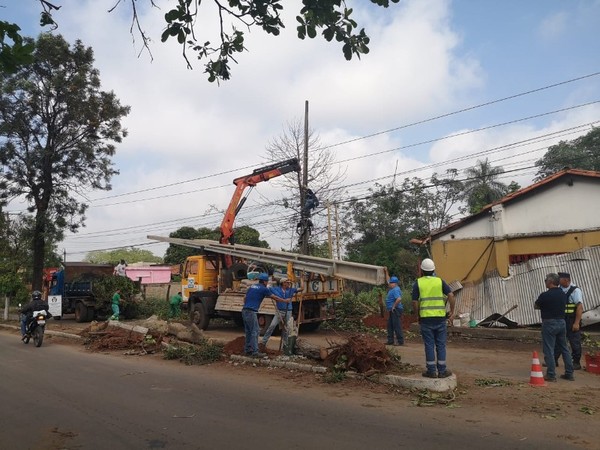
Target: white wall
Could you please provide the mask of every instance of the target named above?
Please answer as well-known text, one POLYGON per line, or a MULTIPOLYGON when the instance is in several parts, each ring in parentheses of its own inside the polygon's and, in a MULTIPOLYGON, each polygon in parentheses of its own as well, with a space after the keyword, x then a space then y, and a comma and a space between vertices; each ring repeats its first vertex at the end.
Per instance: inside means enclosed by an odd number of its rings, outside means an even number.
POLYGON ((493 218, 503 221, 502 226, 495 228, 503 230, 503 234, 508 236, 570 231, 575 230, 584 230, 600 228, 600 179, 590 179, 573 177, 573 183, 570 187, 567 183, 571 177, 565 176, 558 183, 548 187, 540 187, 520 200, 516 200, 504 205, 503 211, 494 215, 490 212, 467 224, 437 237, 442 240, 458 239, 489 238, 494 236, 493 218))

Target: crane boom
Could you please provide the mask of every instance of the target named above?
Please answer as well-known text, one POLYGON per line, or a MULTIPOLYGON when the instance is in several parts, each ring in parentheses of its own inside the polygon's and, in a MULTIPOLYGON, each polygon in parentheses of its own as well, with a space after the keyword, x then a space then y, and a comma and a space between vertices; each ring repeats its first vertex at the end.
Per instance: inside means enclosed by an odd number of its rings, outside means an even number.
POLYGON ((330 277, 334 277, 376 285, 385 284, 388 278, 387 270, 385 267, 340 260, 336 260, 294 253, 236 244, 222 244, 216 241, 201 239, 185 239, 148 235, 148 239, 195 248, 205 251, 248 260, 283 266, 287 266, 290 262, 294 269, 310 272, 330 277))

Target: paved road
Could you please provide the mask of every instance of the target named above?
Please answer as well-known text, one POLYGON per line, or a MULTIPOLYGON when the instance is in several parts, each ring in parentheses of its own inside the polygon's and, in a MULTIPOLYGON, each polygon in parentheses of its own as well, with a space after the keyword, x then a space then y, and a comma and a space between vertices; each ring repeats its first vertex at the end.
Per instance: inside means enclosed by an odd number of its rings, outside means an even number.
POLYGON ((332 386, 313 387, 304 379, 296 384, 280 376, 264 376, 264 370, 238 370, 225 366, 187 367, 175 362, 151 358, 87 353, 79 347, 55 344, 50 340, 41 348, 23 345, 14 334, 0 330, 0 448, 13 449, 214 449, 363 449, 411 448, 428 449, 453 448, 519 449, 542 448, 547 450, 573 448, 567 442, 554 440, 542 430, 525 430, 517 423, 506 423, 504 427, 492 421, 456 419, 459 410, 413 407, 405 400, 379 393, 341 391, 332 386))

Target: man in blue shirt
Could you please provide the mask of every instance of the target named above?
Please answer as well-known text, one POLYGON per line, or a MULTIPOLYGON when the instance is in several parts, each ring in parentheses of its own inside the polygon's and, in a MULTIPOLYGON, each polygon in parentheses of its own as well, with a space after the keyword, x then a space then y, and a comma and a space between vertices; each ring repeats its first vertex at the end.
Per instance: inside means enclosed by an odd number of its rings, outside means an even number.
POLYGON ((258 282, 249 287, 246 294, 242 311, 242 315, 245 331, 245 354, 249 356, 258 357, 267 356, 258 352, 258 343, 259 329, 257 313, 264 298, 272 298, 278 301, 286 302, 286 300, 273 294, 266 285, 269 279, 268 274, 264 273, 260 273, 258 277, 258 282))
POLYGON ((573 365, 571 356, 566 343, 566 336, 565 313, 567 299, 565 293, 559 288, 559 276, 555 273, 551 273, 546 276, 545 281, 547 291, 541 293, 535 303, 535 309, 541 310, 542 328, 542 336, 544 357, 547 368, 547 372, 544 380, 552 382, 556 382, 556 370, 554 352, 555 347, 558 346, 565 362, 565 373, 559 377, 563 379, 573 381, 573 365))
POLYGON ((292 314, 292 300, 294 295, 298 292, 298 288, 291 287, 291 282, 286 278, 282 278, 280 281, 280 285, 270 288, 271 292, 281 298, 288 300, 284 302, 276 302, 277 311, 264 335, 262 339, 262 344, 266 347, 268 340, 279 323, 283 321, 281 338, 283 343, 287 343, 288 333, 288 321, 292 314))
POLYGON ((404 340, 401 321, 403 312, 402 293, 398 285, 399 280, 396 276, 392 276, 389 280, 389 290, 386 299, 386 308, 388 312, 387 335, 387 345, 394 345, 394 335, 396 338, 397 345, 401 346, 404 345, 404 340))

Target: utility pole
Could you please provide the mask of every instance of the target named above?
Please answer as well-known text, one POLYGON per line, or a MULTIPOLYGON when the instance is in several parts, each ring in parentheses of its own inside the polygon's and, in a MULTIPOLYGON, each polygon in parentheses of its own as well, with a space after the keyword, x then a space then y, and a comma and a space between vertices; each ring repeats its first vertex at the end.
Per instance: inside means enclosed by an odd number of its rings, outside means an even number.
POLYGON ((329 258, 333 259, 333 250, 332 241, 331 220, 331 206, 329 201, 327 201, 327 210, 328 232, 328 242, 329 258))
POLYGON ((305 102, 304 144, 302 182, 301 197, 301 220, 299 244, 301 254, 307 255, 309 253, 308 248, 308 244, 310 231, 309 226, 310 216, 310 212, 306 207, 306 195, 308 187, 308 143, 309 125, 308 120, 309 104, 307 99, 305 102))

